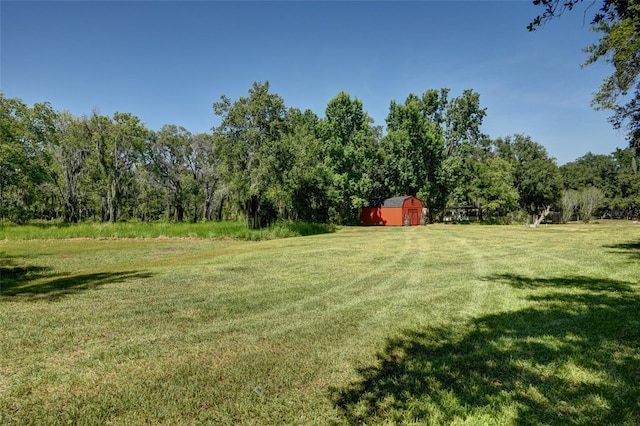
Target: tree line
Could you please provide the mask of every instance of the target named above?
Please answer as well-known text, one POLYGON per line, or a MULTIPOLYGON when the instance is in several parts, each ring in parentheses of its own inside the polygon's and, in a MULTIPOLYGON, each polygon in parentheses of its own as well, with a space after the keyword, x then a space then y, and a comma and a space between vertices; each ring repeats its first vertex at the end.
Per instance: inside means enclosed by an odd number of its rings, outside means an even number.
POLYGON ((579 203, 575 195, 592 188, 601 194, 596 206, 611 217, 637 215, 640 209, 640 182, 636 152, 619 149, 609 156, 589 154, 559 168, 543 146, 524 134, 492 139, 480 131, 487 110, 481 107, 479 94, 470 89, 453 98, 448 89, 429 89, 421 95, 409 94, 403 103, 391 101, 385 127, 375 126, 360 100, 342 91, 328 102, 324 117, 286 105, 282 97, 270 91, 269 82, 255 82, 245 96, 233 101, 224 95, 212 106, 221 123, 209 133, 193 134, 183 127, 168 124, 153 132, 132 113, 115 113, 110 117, 95 111, 83 117, 54 110, 49 103, 37 103, 30 107, 17 98, 7 98, 0 92, 0 220, 20 223, 35 219, 57 219, 65 222, 142 220, 203 221, 243 218, 248 227, 259 228, 281 220, 346 224, 357 223, 359 209, 375 198, 415 194, 425 204, 429 221, 442 220, 449 210, 460 207, 475 209, 482 220, 533 215, 540 217, 554 208, 573 212, 584 210, 584 195, 579 203))

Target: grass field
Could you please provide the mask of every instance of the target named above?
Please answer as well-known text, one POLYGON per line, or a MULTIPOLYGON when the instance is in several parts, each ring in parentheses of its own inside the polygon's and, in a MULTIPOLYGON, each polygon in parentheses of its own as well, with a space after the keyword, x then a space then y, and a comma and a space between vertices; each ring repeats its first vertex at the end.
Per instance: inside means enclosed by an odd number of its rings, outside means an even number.
POLYGON ((0 240, 0 424, 353 424, 357 423, 482 424, 640 424, 640 226, 625 222, 538 227, 439 225, 405 228, 343 228, 328 234, 262 241, 191 238, 0 240))

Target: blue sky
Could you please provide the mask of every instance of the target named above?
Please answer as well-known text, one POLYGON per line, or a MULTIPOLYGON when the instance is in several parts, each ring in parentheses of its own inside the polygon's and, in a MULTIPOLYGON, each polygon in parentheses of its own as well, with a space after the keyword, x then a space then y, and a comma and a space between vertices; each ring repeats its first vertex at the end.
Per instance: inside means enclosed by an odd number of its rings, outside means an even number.
POLYGON ((606 63, 580 68, 586 57, 581 49, 598 39, 588 25, 595 10, 579 9, 547 24, 541 31, 529 33, 525 27, 540 11, 528 1, 511 1, 315 2, 121 1, 105 2, 93 1, 0 1, 0 89, 9 97, 19 97, 29 105, 48 100, 56 110, 67 110, 77 115, 89 115, 95 107, 100 113, 131 112, 155 131, 165 124, 182 125, 193 133, 207 132, 219 122, 211 107, 223 94, 233 99, 246 95, 254 81, 270 81, 272 91, 283 97, 287 106, 312 110, 321 117, 329 100, 342 90, 360 99, 376 124, 383 125, 392 98, 402 103, 409 93, 420 94, 429 89, 451 88, 451 96, 459 96, 465 88, 477 91, 487 114, 482 130, 493 138, 521 133, 544 145, 560 166, 589 152, 606 155, 627 144, 623 134, 610 128, 606 112, 595 112, 590 106, 591 96, 611 70, 606 63))

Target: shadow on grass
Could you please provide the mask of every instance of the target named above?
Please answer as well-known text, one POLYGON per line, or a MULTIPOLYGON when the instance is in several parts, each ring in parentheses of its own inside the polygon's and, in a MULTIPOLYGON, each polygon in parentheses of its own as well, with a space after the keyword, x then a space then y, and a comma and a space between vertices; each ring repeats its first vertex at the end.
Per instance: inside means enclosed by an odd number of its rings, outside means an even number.
POLYGON ((536 303, 526 309, 483 316, 466 325, 406 331, 400 337, 389 340, 378 358, 377 364, 359 371, 360 378, 343 389, 334 390, 334 401, 348 423, 399 423, 416 421, 431 424, 445 424, 456 422, 515 424, 639 424, 640 417, 640 296, 632 291, 628 283, 582 277, 533 280, 515 275, 500 275, 488 279, 504 282, 516 288, 540 286, 544 291, 526 298, 536 303))
POLYGON ((285 222, 273 225, 266 229, 272 232, 276 235, 278 235, 280 231, 284 231, 285 236, 308 236, 332 233, 336 232, 336 226, 332 224, 313 223, 303 222, 285 222))
POLYGON ((640 260, 640 242, 631 242, 627 243, 624 243, 606 246, 604 247, 615 250, 616 252, 626 254, 633 259, 640 260))
POLYGON ((336 232, 336 226, 332 224, 312 223, 294 223, 291 228, 301 236, 307 236, 324 234, 336 232))
POLYGON ((11 258, 0 252, 0 300, 7 300, 14 296, 21 296, 21 300, 27 297, 39 300, 46 299, 53 300, 79 291, 93 289, 106 284, 121 282, 131 279, 148 278, 151 274, 137 271, 107 272, 74 275, 63 273, 52 274, 51 268, 38 266, 15 266, 11 258))
POLYGON ((496 281, 508 283, 511 286, 520 289, 552 288, 555 289, 570 289, 597 292, 609 291, 610 292, 633 292, 632 283, 623 282, 615 280, 603 279, 595 279, 585 276, 556 277, 554 278, 534 278, 526 277, 514 274, 500 274, 485 278, 490 281, 496 281))
POLYGON ((24 266, 15 264, 13 255, 12 257, 3 252, 0 252, 0 286, 4 289, 8 289, 16 287, 45 276, 52 276, 51 271, 52 268, 32 265, 24 266))

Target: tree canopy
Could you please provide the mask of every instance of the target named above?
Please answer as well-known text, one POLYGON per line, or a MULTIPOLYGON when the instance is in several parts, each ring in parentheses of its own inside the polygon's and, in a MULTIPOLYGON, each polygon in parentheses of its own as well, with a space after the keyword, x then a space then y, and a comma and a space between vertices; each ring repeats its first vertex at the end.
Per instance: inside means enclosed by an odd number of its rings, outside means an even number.
MULTIPOLYGON (((591 64, 601 60, 610 63, 613 67, 613 73, 605 79, 593 98, 592 105, 597 109, 610 110, 614 113, 609 120, 615 128, 625 129, 631 147, 640 155, 640 4, 639 0, 602 0, 597 3, 601 6, 594 13, 592 20, 593 29, 602 35, 598 42, 585 48, 585 52, 589 55, 583 66, 591 64)), ((534 4, 543 8, 543 12, 532 20, 528 27, 530 31, 537 30, 550 20, 576 8, 583 0, 533 0, 534 4)), ((597 2, 587 2, 587 8, 597 2)))

